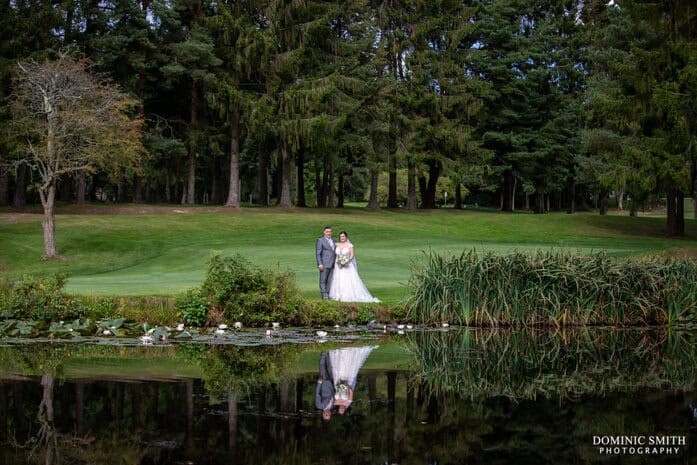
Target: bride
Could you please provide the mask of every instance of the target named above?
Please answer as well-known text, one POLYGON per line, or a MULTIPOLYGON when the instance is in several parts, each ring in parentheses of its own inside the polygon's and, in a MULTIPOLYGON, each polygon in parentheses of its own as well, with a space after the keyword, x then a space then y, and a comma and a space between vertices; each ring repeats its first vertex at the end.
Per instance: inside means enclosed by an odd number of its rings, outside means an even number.
POLYGON ((348 240, 347 232, 342 231, 339 236, 340 241, 336 246, 335 250, 336 258, 334 269, 331 276, 330 289, 329 295, 330 299, 346 302, 379 302, 379 299, 373 297, 363 283, 358 274, 354 258, 354 246, 348 240))

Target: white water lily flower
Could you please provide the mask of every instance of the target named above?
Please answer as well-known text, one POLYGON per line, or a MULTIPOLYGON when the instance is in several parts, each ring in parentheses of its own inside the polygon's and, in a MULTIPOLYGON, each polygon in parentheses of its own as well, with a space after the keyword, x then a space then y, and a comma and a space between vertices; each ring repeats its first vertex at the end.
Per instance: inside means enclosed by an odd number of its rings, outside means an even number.
POLYGON ((140 339, 142 343, 148 345, 148 344, 152 344, 153 340, 152 337, 148 336, 141 336, 140 339))
POLYGON ((277 329, 280 327, 280 323, 276 322, 272 322, 272 328, 277 329))
POLYGON ((107 329, 103 331, 103 335, 111 335, 111 331, 110 331, 107 329))
POLYGON ((413 325, 406 325, 407 330, 408 329, 412 329, 413 327, 413 325))
POLYGON ((179 331, 183 331, 185 326, 183 323, 179 323, 181 324, 178 324, 176 328, 178 332, 179 331))
POLYGON ((443 322, 441 326, 445 328, 448 327, 449 327, 449 323, 445 322, 443 322))
POLYGON ((241 322, 237 321, 238 322, 235 322, 233 326, 237 329, 241 329, 243 326, 241 322))
POLYGON ((405 325, 404 324, 400 324, 396 327, 398 327, 398 329, 404 329, 405 327, 405 325))
POLYGON ((149 329, 146 333, 146 335, 151 335, 155 330, 155 328, 153 328, 149 329))
POLYGON ((224 330, 228 328, 228 325, 226 324, 220 324, 219 323, 218 328, 224 330))
POLYGON ((322 330, 319 330, 315 333, 321 338, 325 337, 327 336, 327 332, 322 330))
POLYGON ((218 329, 215 331, 215 335, 216 334, 220 335, 225 333, 226 332, 222 329, 218 329))

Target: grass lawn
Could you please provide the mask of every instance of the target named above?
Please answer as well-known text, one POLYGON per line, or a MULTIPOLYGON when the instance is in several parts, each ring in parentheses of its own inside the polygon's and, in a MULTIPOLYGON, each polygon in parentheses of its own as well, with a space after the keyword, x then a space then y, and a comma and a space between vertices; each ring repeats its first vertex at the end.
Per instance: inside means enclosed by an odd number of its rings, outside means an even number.
POLYGON ((360 275, 372 293, 387 303, 396 303, 406 295, 411 262, 420 260, 423 252, 429 250, 456 253, 472 248, 504 252, 509 250, 566 249, 582 253, 603 250, 612 255, 639 255, 652 253, 693 254, 697 251, 697 225, 694 220, 687 220, 687 239, 669 240, 663 237, 665 219, 652 217, 602 216, 592 213, 535 215, 526 213, 513 214, 467 210, 403 211, 368 210, 363 208, 311 209, 244 208, 238 211, 197 207, 94 207, 87 213, 77 207, 66 207, 57 214, 57 243, 60 259, 43 261, 41 214, 18 214, 10 211, 0 212, 0 277, 15 276, 25 273, 44 273, 61 272, 69 275, 67 290, 72 293, 94 295, 170 295, 200 284, 205 273, 207 260, 214 251, 224 254, 243 254, 259 267, 294 271, 302 294, 310 299, 319 297, 313 244, 325 225, 332 225, 336 239, 340 230, 346 230, 355 246, 360 275))

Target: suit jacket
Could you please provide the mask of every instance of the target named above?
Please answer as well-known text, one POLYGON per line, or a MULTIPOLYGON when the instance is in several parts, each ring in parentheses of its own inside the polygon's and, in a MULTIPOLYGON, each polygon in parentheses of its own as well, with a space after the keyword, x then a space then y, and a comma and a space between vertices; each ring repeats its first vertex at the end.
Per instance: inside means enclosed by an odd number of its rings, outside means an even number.
POLYGON ((330 380, 325 379, 320 383, 319 381, 316 386, 315 399, 315 407, 320 410, 324 410, 333 406, 334 396, 335 390, 333 382, 330 380))
POLYGON ((328 269, 333 268, 336 256, 334 250, 329 242, 325 237, 321 237, 316 242, 316 250, 317 266, 322 265, 328 269))
POLYGON ((315 406, 317 409, 324 410, 333 406, 333 403, 335 391, 334 383, 331 377, 332 371, 330 361, 327 352, 322 352, 320 356, 319 367, 319 376, 323 379, 321 383, 319 382, 316 383, 315 398, 315 406))

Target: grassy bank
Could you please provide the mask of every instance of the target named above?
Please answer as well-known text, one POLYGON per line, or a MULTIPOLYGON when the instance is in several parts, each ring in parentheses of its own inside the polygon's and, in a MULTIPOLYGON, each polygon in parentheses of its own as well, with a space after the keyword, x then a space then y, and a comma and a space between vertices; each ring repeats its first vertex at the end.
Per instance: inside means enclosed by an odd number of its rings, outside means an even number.
MULTIPOLYGON (((293 272, 302 296, 317 299, 317 273, 314 260, 314 242, 326 224, 331 225, 336 232, 347 230, 355 246, 361 276, 372 293, 388 304, 400 301, 406 294, 412 260, 421 260, 424 250, 454 253, 473 248, 496 251, 552 249, 586 252, 602 250, 611 256, 692 253, 697 247, 695 239, 668 240, 663 237, 664 219, 603 216, 587 213, 569 215, 561 213, 542 215, 443 210, 433 211, 374 211, 357 208, 323 210, 307 209, 244 208, 238 211, 222 210, 211 212, 203 208, 176 208, 144 209, 134 206, 129 209, 107 207, 86 213, 76 208, 57 215, 57 237, 60 260, 42 261, 41 214, 0 213, 0 278, 28 273, 64 273, 68 275, 67 291, 74 294, 113 296, 171 295, 201 284, 212 250, 225 255, 242 254, 261 267, 293 272)), ((695 223, 688 220, 687 237, 697 238, 695 223)))

